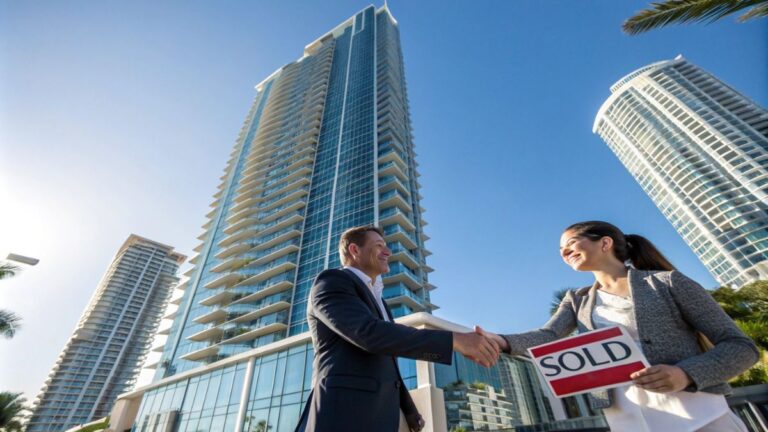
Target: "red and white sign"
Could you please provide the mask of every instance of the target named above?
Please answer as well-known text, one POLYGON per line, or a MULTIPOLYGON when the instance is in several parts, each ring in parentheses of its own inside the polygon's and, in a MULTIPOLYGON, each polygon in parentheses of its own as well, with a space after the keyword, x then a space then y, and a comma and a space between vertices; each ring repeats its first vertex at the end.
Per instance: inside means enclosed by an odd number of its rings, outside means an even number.
POLYGON ((634 372, 650 366, 637 345, 623 328, 616 326, 585 333, 528 349, 534 363, 556 397, 562 397, 615 387, 631 382, 630 375, 634 372))

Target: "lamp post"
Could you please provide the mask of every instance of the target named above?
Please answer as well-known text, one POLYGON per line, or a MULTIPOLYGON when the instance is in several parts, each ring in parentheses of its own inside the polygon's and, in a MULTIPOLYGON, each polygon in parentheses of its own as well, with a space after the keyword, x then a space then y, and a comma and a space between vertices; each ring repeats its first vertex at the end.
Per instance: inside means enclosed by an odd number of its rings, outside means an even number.
POLYGON ((9 253, 6 258, 8 261, 13 261, 33 266, 39 263, 39 259, 34 258, 21 255, 12 253, 9 253))

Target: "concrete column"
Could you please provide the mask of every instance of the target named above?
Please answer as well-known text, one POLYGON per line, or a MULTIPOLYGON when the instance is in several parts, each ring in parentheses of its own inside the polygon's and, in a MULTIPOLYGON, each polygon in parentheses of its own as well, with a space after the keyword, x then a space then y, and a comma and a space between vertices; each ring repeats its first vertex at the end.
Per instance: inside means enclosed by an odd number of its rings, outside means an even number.
POLYGON ((248 399, 255 366, 255 357, 251 357, 248 362, 243 385, 235 428, 235 432, 241 432, 243 429, 243 425, 247 411, 248 399))
POLYGON ((131 428, 136 419, 142 399, 142 397, 131 399, 118 399, 112 409, 110 415, 109 428, 105 431, 123 431, 131 428))

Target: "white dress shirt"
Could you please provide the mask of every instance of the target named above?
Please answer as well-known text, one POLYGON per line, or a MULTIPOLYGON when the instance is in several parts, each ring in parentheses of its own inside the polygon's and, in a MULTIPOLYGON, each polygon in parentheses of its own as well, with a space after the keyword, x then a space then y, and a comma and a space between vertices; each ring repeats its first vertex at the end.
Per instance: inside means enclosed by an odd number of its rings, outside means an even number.
POLYGON ((383 303, 382 296, 384 285, 381 276, 377 276, 375 281, 371 279, 368 275, 359 269, 351 266, 345 266, 344 268, 350 270, 361 279, 371 292, 380 310, 384 320, 389 321, 389 318, 383 303))
MULTIPOLYGON (((644 432, 665 431, 686 432, 702 430, 714 421, 725 421, 735 424, 729 417, 730 411, 724 396, 702 392, 694 392, 657 393, 632 385, 615 388, 615 400, 612 406, 602 410, 612 430, 630 432, 644 432)), ((617 325, 624 327, 641 349, 634 310, 634 301, 630 298, 625 298, 598 290, 592 317, 595 328, 602 328, 617 325)), ((730 431, 742 430, 729 427, 715 430, 730 431)))

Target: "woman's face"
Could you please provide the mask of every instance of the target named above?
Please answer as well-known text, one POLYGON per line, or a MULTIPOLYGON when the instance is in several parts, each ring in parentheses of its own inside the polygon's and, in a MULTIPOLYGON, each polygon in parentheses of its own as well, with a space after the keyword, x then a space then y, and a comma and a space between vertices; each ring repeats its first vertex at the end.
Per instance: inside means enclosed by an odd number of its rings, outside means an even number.
POLYGON ((560 254, 566 264, 576 271, 591 271, 600 267, 600 263, 605 259, 604 245, 604 240, 592 240, 571 230, 563 232, 560 241, 560 254))

